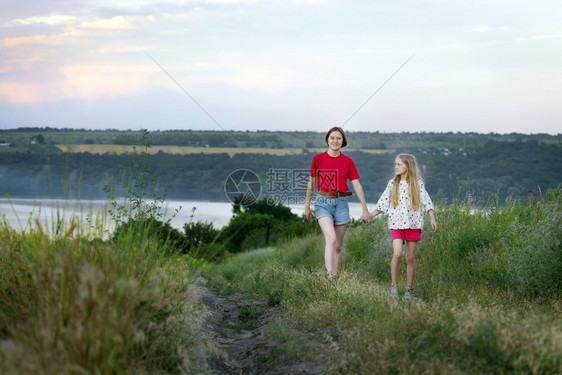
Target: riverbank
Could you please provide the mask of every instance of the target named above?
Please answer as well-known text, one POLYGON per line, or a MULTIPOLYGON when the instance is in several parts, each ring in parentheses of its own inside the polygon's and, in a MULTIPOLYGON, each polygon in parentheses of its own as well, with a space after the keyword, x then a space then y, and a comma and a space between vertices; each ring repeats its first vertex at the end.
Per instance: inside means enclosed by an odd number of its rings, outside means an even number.
MULTIPOLYGON (((0 198, 0 217, 13 228, 17 230, 23 230, 32 226, 30 218, 37 219, 43 223, 46 228, 50 228, 53 222, 60 218, 67 220, 73 217, 77 217, 83 221, 89 216, 94 217, 99 216, 109 230, 113 229, 106 216, 109 205, 107 200, 40 199, 13 198, 0 198)), ((232 203, 227 201, 217 202, 198 200, 167 200, 162 208, 165 220, 171 218, 171 226, 181 231, 184 224, 190 222, 205 221, 213 223, 214 227, 220 229, 228 223, 233 214, 232 203)), ((361 217, 362 209, 360 203, 350 203, 350 215, 357 220, 361 217)), ((304 213, 304 205, 289 205, 292 212, 300 216, 304 213)), ((374 207, 374 204, 369 204, 369 207, 374 207)))

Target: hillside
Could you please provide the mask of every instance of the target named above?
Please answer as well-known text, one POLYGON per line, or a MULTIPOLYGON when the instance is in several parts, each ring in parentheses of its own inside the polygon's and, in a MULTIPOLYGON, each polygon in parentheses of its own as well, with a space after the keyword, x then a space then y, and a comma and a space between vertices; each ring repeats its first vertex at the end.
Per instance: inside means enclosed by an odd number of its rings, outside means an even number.
MULTIPOLYGON (((428 191, 435 200, 451 200, 485 192, 497 192, 500 198, 526 199, 529 194, 536 195, 542 190, 559 186, 562 181, 562 155, 561 136, 512 134, 410 133, 390 134, 349 132, 350 146, 343 151, 354 159, 368 200, 375 202, 391 177, 394 156, 399 152, 410 152, 417 156, 428 191)), ((226 179, 233 171, 247 168, 260 178, 262 196, 273 195, 281 199, 298 201, 304 194, 303 184, 306 180, 310 161, 313 155, 322 150, 324 134, 311 132, 238 132, 162 131, 147 134, 151 146, 152 173, 161 189, 168 187, 169 198, 182 199, 227 200, 224 189, 226 179)), ((0 131, 0 177, 0 192, 15 197, 43 197, 80 196, 87 199, 105 197, 103 188, 107 185, 119 186, 123 173, 127 172, 132 158, 123 151, 143 150, 142 133, 134 131, 96 131, 38 128, 0 131), (88 147, 97 148, 98 152, 78 152, 88 147), (73 153, 66 153, 61 150, 71 149, 73 153)))

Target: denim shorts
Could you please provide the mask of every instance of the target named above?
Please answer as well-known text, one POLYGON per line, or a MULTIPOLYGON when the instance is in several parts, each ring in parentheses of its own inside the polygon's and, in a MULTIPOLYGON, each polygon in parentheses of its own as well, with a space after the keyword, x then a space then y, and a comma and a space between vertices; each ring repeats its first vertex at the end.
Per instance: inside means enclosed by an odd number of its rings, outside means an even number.
POLYGON ((346 197, 330 198, 317 194, 315 201, 315 215, 317 219, 324 217, 329 217, 334 221, 334 225, 338 225, 347 224, 350 220, 348 198, 346 197))

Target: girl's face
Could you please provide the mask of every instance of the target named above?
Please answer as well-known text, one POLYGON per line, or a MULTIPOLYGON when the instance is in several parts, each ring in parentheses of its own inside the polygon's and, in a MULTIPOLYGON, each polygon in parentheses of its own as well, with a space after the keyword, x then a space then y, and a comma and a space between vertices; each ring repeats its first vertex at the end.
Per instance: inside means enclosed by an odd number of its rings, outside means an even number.
POLYGON ((343 138, 342 134, 338 131, 333 131, 329 136, 328 138, 328 142, 329 148, 335 151, 337 151, 342 148, 341 147, 343 142, 343 138))
POLYGON ((407 174, 408 170, 406 166, 403 161, 399 158, 396 158, 395 161, 395 174, 401 176, 401 178, 405 178, 407 174))

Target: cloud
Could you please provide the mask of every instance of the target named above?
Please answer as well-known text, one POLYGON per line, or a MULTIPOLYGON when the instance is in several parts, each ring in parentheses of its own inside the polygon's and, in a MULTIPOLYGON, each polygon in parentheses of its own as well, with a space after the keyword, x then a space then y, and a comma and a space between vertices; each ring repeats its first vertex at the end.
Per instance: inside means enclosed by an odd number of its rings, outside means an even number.
POLYGON ((151 49, 152 48, 144 46, 141 46, 137 47, 104 47, 99 49, 99 53, 102 54, 122 53, 137 52, 142 52, 147 51, 151 49))
POLYGON ((12 26, 25 25, 25 26, 39 24, 43 24, 53 26, 61 25, 75 22, 76 18, 75 16, 60 14, 52 14, 47 16, 33 17, 14 19, 6 23, 8 27, 12 26))
POLYGON ((285 89, 289 87, 290 77, 289 73, 283 68, 270 65, 258 64, 252 64, 250 65, 246 63, 229 67, 233 70, 233 74, 230 78, 234 84, 242 88, 250 89, 255 88, 268 91, 275 91, 285 89))
POLYGON ((530 38, 531 40, 546 39, 557 39, 562 38, 562 34, 547 34, 545 35, 539 35, 533 36, 530 38))
POLYGON ((15 104, 20 104, 36 102, 40 100, 41 96, 40 91, 38 87, 32 84, 21 83, 13 82, 4 82, 0 84, 0 97, 2 102, 7 102, 15 104))
POLYGON ((524 41, 536 41, 541 40, 558 39, 562 38, 562 34, 546 34, 542 35, 537 35, 526 38, 518 38, 515 40, 519 42, 524 41))
POLYGON ((67 85, 64 81, 50 81, 48 82, 35 82, 31 83, 13 82, 4 82, 0 83, 0 102, 7 102, 13 104, 25 104, 45 102, 55 102, 61 99, 65 99, 73 96, 74 94, 72 88, 67 85))
POLYGON ((177 66, 172 68, 164 67, 166 71, 183 85, 194 86, 192 85, 203 86, 211 84, 221 84, 228 85, 245 90, 255 90, 273 92, 290 88, 293 83, 292 75, 290 71, 283 66, 273 63, 250 62, 240 60, 235 57, 231 57, 227 62, 219 63, 199 62, 188 65, 177 66))
POLYGON ((59 44, 55 41, 59 39, 58 36, 34 35, 35 36, 24 37, 6 38, 2 40, 2 47, 16 47, 21 45, 34 44, 59 44))
POLYGON ((5 38, 0 42, 0 46, 11 48, 12 47, 18 47, 24 45, 39 45, 43 46, 48 45, 61 45, 68 44, 71 39, 75 39, 83 34, 83 33, 76 29, 72 29, 62 33, 50 35, 36 35, 21 37, 5 38))
POLYGON ((151 81, 155 81, 161 77, 155 78, 157 73, 151 65, 130 65, 126 64, 118 65, 105 63, 85 65, 71 65, 63 66, 57 69, 58 74, 50 75, 48 79, 46 74, 39 74, 29 75, 22 79, 0 83, 0 102, 8 102, 14 104, 22 104, 52 102, 71 99, 83 99, 90 100, 102 97, 109 97, 133 95, 143 92, 151 85, 151 81))
MULTIPOLYGON (((204 3, 211 4, 216 4, 227 5, 231 4, 235 5, 246 4, 256 4, 260 2, 260 0, 205 0, 204 3)), ((187 2, 182 2, 183 5, 187 2)))
POLYGON ((132 18, 123 16, 116 16, 109 18, 99 18, 91 22, 81 24, 80 26, 85 28, 102 29, 131 29, 133 26, 132 18))
POLYGON ((75 91, 80 98, 91 99, 103 96, 115 96, 136 94, 143 91, 149 84, 150 78, 154 73, 154 68, 147 65, 131 65, 125 64, 119 65, 106 63, 108 64, 77 65, 65 66, 60 68, 68 83, 75 91))
POLYGON ((491 26, 487 25, 479 25, 477 26, 473 26, 466 29, 467 31, 472 32, 483 33, 487 33, 497 31, 503 31, 508 30, 508 28, 504 26, 500 27, 491 26))

